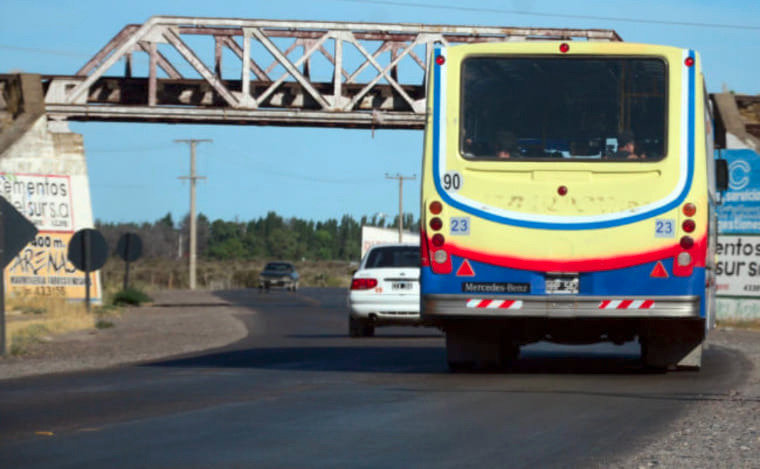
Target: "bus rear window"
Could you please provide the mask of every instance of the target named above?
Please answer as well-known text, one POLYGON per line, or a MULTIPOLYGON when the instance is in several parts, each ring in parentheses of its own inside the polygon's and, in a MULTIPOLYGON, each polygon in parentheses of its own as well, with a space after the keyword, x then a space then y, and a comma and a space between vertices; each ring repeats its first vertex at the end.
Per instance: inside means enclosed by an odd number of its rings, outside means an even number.
POLYGON ((470 57, 462 63, 462 77, 460 151, 467 159, 513 159, 651 161, 664 159, 666 144, 667 67, 664 60, 655 58, 585 57, 574 58, 508 57, 470 57))

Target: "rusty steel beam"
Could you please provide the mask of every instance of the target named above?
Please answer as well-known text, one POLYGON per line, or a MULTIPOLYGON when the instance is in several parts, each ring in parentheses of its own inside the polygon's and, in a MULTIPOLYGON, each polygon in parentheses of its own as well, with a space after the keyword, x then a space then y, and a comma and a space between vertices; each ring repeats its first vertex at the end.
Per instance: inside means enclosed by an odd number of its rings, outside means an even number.
MULTIPOLYGON (((417 25, 403 25, 412 27, 419 26, 418 30, 413 33, 406 32, 380 31, 358 31, 354 33, 357 39, 361 40, 382 41, 386 40, 403 41, 413 40, 416 35, 422 32, 442 34, 450 42, 463 43, 484 42, 488 40, 502 40, 514 37, 539 38, 563 40, 580 39, 607 41, 622 41, 621 37, 613 30, 594 29, 552 28, 485 27, 449 26, 417 25)), ((288 21, 280 30, 269 27, 261 27, 269 37, 315 38, 319 38, 323 33, 318 30, 293 30, 288 21)), ((180 34, 188 34, 222 36, 241 36, 240 30, 235 28, 185 27, 180 27, 180 34)), ((319 23, 315 22, 312 24, 344 24, 349 25, 352 23, 319 23)), ((385 26, 383 25, 369 23, 374 26, 385 26)), ((402 25, 389 25, 398 27, 402 25)))
POLYGON ((74 121, 137 122, 208 124, 328 127, 376 129, 424 129, 425 116, 408 113, 392 112, 388 113, 368 112, 341 112, 292 110, 286 111, 207 108, 199 108, 191 112, 176 108, 153 108, 146 106, 100 106, 78 105, 47 105, 48 116, 57 119, 63 118, 74 121))

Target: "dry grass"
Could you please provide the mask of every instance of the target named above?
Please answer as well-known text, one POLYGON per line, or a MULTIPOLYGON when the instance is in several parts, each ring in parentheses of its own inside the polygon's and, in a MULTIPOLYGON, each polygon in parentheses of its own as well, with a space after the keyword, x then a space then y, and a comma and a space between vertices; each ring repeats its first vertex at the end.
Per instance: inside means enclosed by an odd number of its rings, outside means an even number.
MULTIPOLYGON (((245 288, 254 288, 258 286, 258 277, 266 262, 265 260, 214 261, 199 259, 197 266, 197 288, 215 290, 245 288)), ((157 290, 188 289, 188 273, 187 260, 142 259, 130 265, 130 285, 149 293, 157 290)), ((293 262, 300 276, 300 286, 349 287, 352 271, 356 266, 344 261, 299 261, 293 262)), ((112 294, 123 288, 124 262, 117 258, 109 258, 101 272, 101 278, 107 294, 112 294)))
POLYGON ((91 312, 87 312, 84 303, 67 302, 64 298, 56 298, 30 297, 11 297, 6 300, 6 342, 8 351, 13 355, 22 355, 28 352, 30 347, 34 344, 48 340, 55 335, 78 330, 85 330, 95 328, 104 315, 118 314, 116 310, 99 307, 93 307, 91 312))
POLYGON ((719 328, 729 328, 751 330, 756 331, 760 331, 760 318, 755 319, 720 319, 716 321, 716 326, 719 328))

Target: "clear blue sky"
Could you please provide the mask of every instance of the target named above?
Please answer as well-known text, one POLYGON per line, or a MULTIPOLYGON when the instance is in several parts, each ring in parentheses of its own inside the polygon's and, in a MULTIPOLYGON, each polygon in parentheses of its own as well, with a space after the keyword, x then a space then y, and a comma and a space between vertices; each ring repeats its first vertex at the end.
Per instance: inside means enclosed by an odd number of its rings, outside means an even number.
MULTIPOLYGON (((210 218, 247 221, 275 210, 279 215, 321 220, 349 214, 357 218, 380 212, 395 215, 398 210, 398 183, 384 178, 385 173, 417 174, 417 180, 404 183, 404 209, 418 214, 420 164, 422 148, 422 131, 380 130, 373 136, 369 130, 187 125, 72 123, 71 129, 84 135, 95 218, 106 221, 153 221, 170 212, 176 221, 188 213, 188 184, 176 178, 189 173, 189 146, 172 143, 174 139, 209 138, 215 142, 198 146, 198 174, 209 178, 198 185, 198 209, 210 218)), ((615 29, 627 42, 643 42, 694 48, 702 54, 709 92, 720 91, 723 86, 742 94, 760 94, 760 1, 656 0, 635 1, 580 0, 566 1, 544 0, 415 0, 411 2, 375 0, 278 0, 274 1, 132 0, 128 2, 37 0, 4 0, 0 20, 0 73, 19 71, 47 74, 73 74, 127 23, 141 23, 154 15, 198 16, 339 21, 402 22, 437 24, 597 28, 615 29)))

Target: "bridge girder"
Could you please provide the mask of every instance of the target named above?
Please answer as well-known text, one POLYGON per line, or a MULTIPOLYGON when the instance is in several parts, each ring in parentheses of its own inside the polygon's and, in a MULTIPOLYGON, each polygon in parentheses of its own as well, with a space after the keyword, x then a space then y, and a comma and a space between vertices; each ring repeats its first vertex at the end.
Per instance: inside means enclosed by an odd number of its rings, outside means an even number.
POLYGON ((436 44, 448 45, 462 43, 544 39, 618 41, 620 37, 613 30, 498 27, 202 18, 156 16, 141 25, 127 25, 73 76, 43 76, 46 112, 52 119, 243 124, 380 128, 420 128, 424 127, 427 60, 436 44))

